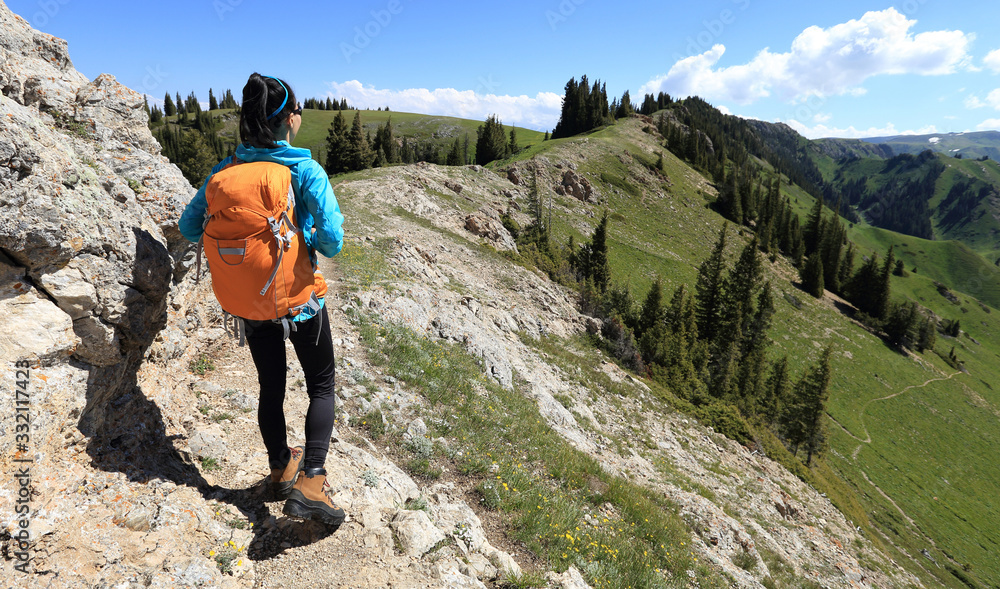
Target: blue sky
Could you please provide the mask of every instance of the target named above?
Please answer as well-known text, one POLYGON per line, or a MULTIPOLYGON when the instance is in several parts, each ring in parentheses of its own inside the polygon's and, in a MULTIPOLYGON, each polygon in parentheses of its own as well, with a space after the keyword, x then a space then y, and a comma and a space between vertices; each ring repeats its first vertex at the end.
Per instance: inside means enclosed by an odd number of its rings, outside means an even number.
POLYGON ((284 3, 249 0, 175 0, 171 2, 55 0, 8 0, 7 6, 40 30, 67 39, 73 64, 89 78, 109 72, 126 85, 161 100, 165 92, 195 93, 206 102, 209 90, 231 89, 237 99, 250 71, 287 78, 300 97, 344 96, 355 106, 481 118, 496 112, 504 123, 551 130, 557 120, 563 88, 570 76, 604 80, 611 96, 629 90, 635 103, 647 92, 665 91, 674 96, 699 95, 727 113, 787 123, 808 137, 858 137, 912 133, 939 133, 1000 129, 1000 3, 968 0, 930 0, 805 2, 782 0, 708 0, 700 2, 576 0, 441 2, 406 0, 364 0, 343 5, 312 0, 284 3))

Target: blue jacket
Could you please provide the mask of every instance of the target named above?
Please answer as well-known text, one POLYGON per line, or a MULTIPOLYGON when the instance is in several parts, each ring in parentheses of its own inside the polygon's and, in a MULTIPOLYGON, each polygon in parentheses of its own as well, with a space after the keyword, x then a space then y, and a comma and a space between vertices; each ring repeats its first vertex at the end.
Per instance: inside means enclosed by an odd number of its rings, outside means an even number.
MULTIPOLYGON (((344 219, 326 173, 320 165, 313 160, 308 149, 291 147, 286 141, 278 141, 278 147, 273 149, 258 148, 241 144, 236 151, 236 157, 245 162, 266 161, 279 163, 290 168, 292 185, 296 199, 295 222, 302 231, 307 245, 327 257, 333 257, 341 250, 343 242, 343 231, 342 226, 344 219)), ((194 243, 201 238, 205 212, 207 205, 205 194, 206 186, 213 175, 231 162, 232 158, 228 157, 213 168, 211 173, 186 207, 178 223, 182 235, 194 243)))

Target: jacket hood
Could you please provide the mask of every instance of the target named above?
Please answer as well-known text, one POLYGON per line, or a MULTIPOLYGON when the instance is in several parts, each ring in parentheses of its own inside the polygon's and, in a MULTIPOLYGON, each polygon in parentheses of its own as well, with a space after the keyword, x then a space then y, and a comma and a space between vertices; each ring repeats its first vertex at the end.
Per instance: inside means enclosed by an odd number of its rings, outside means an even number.
POLYGON ((245 162, 267 161, 282 164, 286 166, 291 166, 298 163, 312 159, 312 155, 310 149, 292 147, 287 142, 282 140, 277 142, 278 147, 270 149, 255 147, 243 144, 239 145, 236 150, 236 157, 245 162))

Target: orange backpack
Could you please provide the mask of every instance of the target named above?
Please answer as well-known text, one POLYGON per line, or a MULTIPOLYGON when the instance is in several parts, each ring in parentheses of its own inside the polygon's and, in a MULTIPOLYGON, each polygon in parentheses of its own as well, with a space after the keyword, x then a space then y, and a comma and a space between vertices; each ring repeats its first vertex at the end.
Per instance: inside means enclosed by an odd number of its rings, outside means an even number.
MULTIPOLYGON (((202 240, 212 279, 213 290, 224 311, 234 317, 246 320, 270 320, 284 324, 286 337, 295 324, 289 319, 310 308, 315 313, 320 308, 318 299, 326 295, 327 285, 314 265, 301 231, 294 223, 295 199, 289 167, 273 162, 233 162, 212 176, 206 188, 207 207, 202 240)), ((245 326, 238 320, 236 325, 242 344, 245 326)))

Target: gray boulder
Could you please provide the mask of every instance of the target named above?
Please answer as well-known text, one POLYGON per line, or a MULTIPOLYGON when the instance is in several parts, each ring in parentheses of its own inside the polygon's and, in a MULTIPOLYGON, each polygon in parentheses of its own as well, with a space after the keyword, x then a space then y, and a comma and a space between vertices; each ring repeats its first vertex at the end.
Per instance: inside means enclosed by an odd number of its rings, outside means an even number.
POLYGON ((193 190, 177 168, 160 155, 160 148, 148 129, 142 96, 104 73, 91 82, 73 68, 65 41, 35 30, 0 3, 0 135, 0 247, 7 256, 0 261, 5 304, 0 301, 0 319, 7 328, 25 323, 3 347, 4 355, 51 366, 73 361, 91 374, 86 390, 67 391, 83 408, 79 423, 84 432, 98 431, 107 419, 111 401, 132 391, 143 356, 166 321, 166 308, 172 284, 179 279, 174 266, 188 246, 177 233, 176 220, 193 190), (31 319, 45 324, 29 327, 31 319), (18 305, 11 302, 17 288, 18 305))

